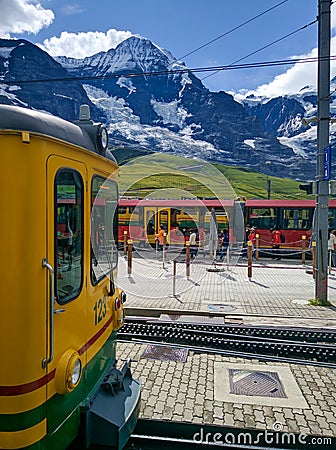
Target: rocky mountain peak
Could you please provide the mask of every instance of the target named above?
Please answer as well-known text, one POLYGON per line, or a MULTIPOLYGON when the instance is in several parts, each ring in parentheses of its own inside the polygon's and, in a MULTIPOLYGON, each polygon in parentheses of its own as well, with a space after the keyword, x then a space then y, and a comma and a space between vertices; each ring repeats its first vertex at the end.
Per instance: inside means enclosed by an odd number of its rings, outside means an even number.
POLYGON ((316 104, 316 93, 306 86, 296 95, 271 99, 250 97, 238 102, 230 95, 224 92, 210 92, 191 71, 182 73, 173 70, 187 68, 168 52, 144 37, 132 36, 122 42, 115 48, 81 59, 62 57, 53 58, 35 45, 23 40, 0 40, 0 102, 21 105, 47 111, 69 120, 75 120, 78 116, 79 104, 86 103, 90 105, 93 119, 105 122, 109 130, 113 147, 142 148, 152 151, 167 152, 232 165, 246 166, 255 170, 265 171, 265 161, 270 161, 267 171, 275 175, 303 179, 313 177, 315 172, 313 155, 314 138, 302 129, 301 116, 315 112, 316 104), (29 79, 42 81, 38 83, 22 83, 29 79), (14 87, 1 81, 17 81, 14 87), (69 75, 73 80, 68 82, 69 75))

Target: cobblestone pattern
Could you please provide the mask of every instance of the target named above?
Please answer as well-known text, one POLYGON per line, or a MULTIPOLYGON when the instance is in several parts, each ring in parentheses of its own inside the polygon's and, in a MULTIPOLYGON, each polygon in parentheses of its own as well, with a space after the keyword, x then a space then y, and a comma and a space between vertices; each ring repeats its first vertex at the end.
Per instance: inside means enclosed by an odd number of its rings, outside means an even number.
MULTIPOLYGON (((120 258, 118 283, 127 292, 128 298, 126 307, 133 307, 209 311, 209 305, 220 304, 230 305, 235 310, 231 312, 239 315, 250 314, 257 314, 265 316, 293 316, 299 318, 316 318, 333 319, 336 325, 336 308, 316 307, 305 303, 314 297, 314 283, 311 274, 307 273, 307 268, 298 263, 294 264, 282 262, 278 264, 267 262, 255 265, 249 280, 246 265, 238 264, 234 266, 218 265, 220 272, 209 272, 210 264, 203 261, 191 263, 190 277, 186 276, 185 264, 177 264, 175 290, 173 284, 173 262, 167 262, 163 265, 161 260, 145 260, 134 258, 132 275, 128 277, 124 259, 120 258)), ((328 278, 329 288, 329 300, 336 305, 336 276, 330 274, 328 278)))
MULTIPOLYGON (((212 424, 231 427, 273 430, 274 423, 280 423, 283 431, 323 436, 336 436, 336 370, 304 365, 289 365, 299 387, 308 404, 309 409, 275 407, 216 401, 214 397, 214 361, 263 365, 267 368, 268 363, 257 360, 247 360, 239 358, 225 358, 219 355, 195 354, 190 351, 186 363, 166 362, 140 358, 147 346, 142 344, 131 344, 119 342, 117 351, 120 359, 130 358, 137 361, 132 363, 133 376, 142 380, 143 385, 141 410, 140 417, 145 418, 190 422, 202 424, 212 424)), ((270 362, 272 366, 276 365, 283 366, 283 363, 270 362)))

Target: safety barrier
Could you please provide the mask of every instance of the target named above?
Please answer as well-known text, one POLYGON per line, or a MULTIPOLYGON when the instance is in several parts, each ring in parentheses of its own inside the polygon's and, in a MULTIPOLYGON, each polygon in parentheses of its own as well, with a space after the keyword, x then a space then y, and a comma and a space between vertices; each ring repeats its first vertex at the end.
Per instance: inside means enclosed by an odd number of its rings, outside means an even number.
MULTIPOLYGON (((258 234, 256 237, 256 243, 254 247, 252 242, 248 240, 245 256, 247 256, 247 276, 250 282, 252 278, 253 268, 262 268, 262 266, 258 265, 253 266, 253 261, 257 262, 260 256, 260 240, 258 234)), ((185 264, 185 275, 187 280, 190 281, 191 265, 191 261, 192 257, 191 252, 190 241, 186 241, 185 246, 185 261, 172 260, 173 264, 173 271, 172 275, 173 283, 173 297, 179 297, 176 293, 176 281, 177 263, 181 263, 185 264)), ((307 248, 307 242, 304 235, 302 238, 300 251, 288 253, 290 256, 302 254, 302 265, 304 266, 306 261, 306 253, 310 251, 312 258, 312 273, 314 280, 316 276, 316 242, 311 242, 311 249, 307 248)), ((217 261, 215 257, 211 262, 211 266, 225 266, 229 269, 231 258, 237 256, 236 250, 240 254, 243 247, 243 242, 236 242, 232 248, 229 246, 227 250, 225 263, 217 261)), ((129 278, 132 274, 133 240, 131 239, 126 240, 127 232, 124 233, 124 249, 125 259, 127 259, 127 271, 129 278)), ((162 268, 165 269, 167 245, 166 234, 164 236, 162 252, 162 268)), ((267 249, 263 248, 262 250, 263 254, 268 254, 271 256, 275 254, 273 249, 267 249)), ((208 271, 219 271, 225 269, 220 269, 216 268, 208 271)), ((158 246, 156 246, 156 252, 159 257, 158 246)), ((287 255, 287 253, 281 252, 282 257, 287 255)), ((305 269, 302 267, 294 267, 298 269, 305 269)), ((329 268, 329 273, 331 273, 331 268, 329 268)), ((239 264, 231 264, 234 265, 241 265, 239 264)), ((283 268, 286 269, 285 265, 283 268)))
POLYGON ((124 241, 123 245, 124 251, 124 256, 126 256, 127 252, 127 231, 124 231, 124 241))
POLYGON ((131 276, 132 272, 132 262, 133 246, 133 242, 130 238, 127 242, 128 246, 127 251, 128 271, 128 276, 131 276))

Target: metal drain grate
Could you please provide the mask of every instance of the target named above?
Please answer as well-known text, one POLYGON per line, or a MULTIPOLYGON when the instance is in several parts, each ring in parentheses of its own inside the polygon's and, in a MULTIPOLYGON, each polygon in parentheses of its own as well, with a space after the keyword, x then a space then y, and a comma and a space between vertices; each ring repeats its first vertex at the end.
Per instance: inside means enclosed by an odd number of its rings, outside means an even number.
POLYGON ((229 312, 234 310, 237 309, 236 306, 231 305, 227 304, 212 304, 207 306, 210 311, 223 312, 229 312))
POLYGON ((187 359, 189 349, 182 348, 176 348, 168 346, 154 345, 147 345, 146 349, 141 357, 142 358, 152 359, 164 361, 168 361, 185 362, 187 359))
POLYGON ((230 393, 239 395, 260 396, 282 398, 287 398, 284 390, 278 375, 276 372, 267 372, 243 370, 233 369, 229 369, 230 393))

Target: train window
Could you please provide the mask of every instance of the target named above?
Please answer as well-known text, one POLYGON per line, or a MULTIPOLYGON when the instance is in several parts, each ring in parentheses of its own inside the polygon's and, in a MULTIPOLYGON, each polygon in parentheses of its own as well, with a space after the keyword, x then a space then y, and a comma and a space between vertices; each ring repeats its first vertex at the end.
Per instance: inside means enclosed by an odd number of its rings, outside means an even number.
POLYGON ((328 213, 328 227, 334 229, 336 229, 336 208, 329 208, 328 213))
POLYGON ((160 210, 159 213, 159 224, 160 228, 162 225, 164 229, 167 233, 168 231, 168 211, 166 210, 160 210))
POLYGON ((147 235, 154 235, 155 233, 155 214, 154 210, 150 210, 146 211, 146 229, 147 235))
POLYGON ((118 206, 118 213, 121 215, 126 214, 126 207, 124 206, 118 206))
POLYGON ((260 229, 270 229, 276 225, 276 216, 274 208, 249 208, 248 211, 247 223, 251 226, 260 229))
POLYGON ((114 181, 95 175, 92 180, 91 193, 92 210, 91 213, 91 280, 94 285, 98 283, 101 279, 107 276, 117 265, 118 216, 117 211, 118 193, 117 186, 114 181))
POLYGON ((83 182, 79 173, 70 169, 61 169, 57 174, 55 180, 55 256, 57 271, 57 275, 55 278, 55 294, 58 302, 61 304, 65 303, 75 298, 79 295, 82 285, 83 275, 83 232, 83 182))
POLYGON ((312 225, 312 208, 304 208, 300 209, 288 208, 283 208, 281 216, 281 223, 280 225, 282 229, 294 229, 309 230, 312 225))

